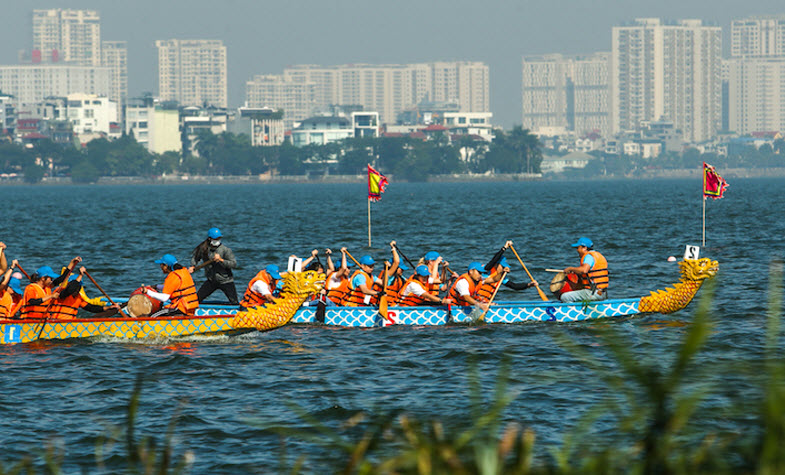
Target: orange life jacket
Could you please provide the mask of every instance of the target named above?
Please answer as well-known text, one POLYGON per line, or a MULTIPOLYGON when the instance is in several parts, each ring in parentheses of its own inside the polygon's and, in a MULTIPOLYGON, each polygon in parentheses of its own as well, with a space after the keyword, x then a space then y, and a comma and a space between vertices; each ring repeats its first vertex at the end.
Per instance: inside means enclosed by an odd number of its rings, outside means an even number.
POLYGON ((163 293, 169 294, 171 303, 167 308, 173 309, 176 308, 185 315, 194 315, 195 311, 199 306, 195 286, 192 278, 187 268, 183 268, 169 272, 164 283, 163 293))
POLYGON ((51 295, 51 289, 47 287, 46 288, 37 283, 30 283, 25 288, 20 307, 21 307, 21 313, 20 317, 24 319, 35 319, 44 318, 46 315, 48 304, 43 304, 35 305, 29 304, 30 300, 37 299, 42 299, 50 295, 51 295))
POLYGON ((406 280, 400 275, 396 274, 392 276, 392 282, 388 282, 386 293, 389 302, 397 302, 406 280))
POLYGON ((456 305, 466 306, 470 305, 458 291, 457 292, 456 285, 461 279, 465 279, 469 285, 469 295, 476 299, 476 292, 478 285, 470 276, 467 272, 459 277, 451 287, 449 291, 448 296, 456 305))
MULTIPOLYGON (((496 290, 501 284, 503 282, 499 281, 494 283, 481 283, 475 291, 475 295, 474 296, 478 301, 488 303, 496 290)), ((491 277, 495 277, 499 270, 495 270, 491 273, 491 277)))
MULTIPOLYGON (((337 287, 327 289, 327 298, 337 305, 341 305, 349 291, 349 281, 346 277, 342 277, 337 287)), ((327 277, 326 282, 328 286, 332 275, 338 271, 332 271, 327 277)))
POLYGON ((580 275, 580 283, 586 288, 607 289, 609 284, 609 276, 607 260, 598 251, 590 250, 581 260, 581 265, 583 265, 586 255, 591 255, 595 261, 593 265, 587 274, 580 275))
POLYGON ((404 283, 400 292, 397 306, 416 306, 430 304, 432 303, 423 298, 412 293, 404 294, 404 293, 411 282, 417 285, 427 292, 428 288, 428 283, 424 284, 412 276, 404 283))
POLYGON ((48 315, 50 319, 67 320, 76 318, 78 310, 88 304, 82 298, 78 291, 76 294, 68 296, 64 298, 59 298, 55 299, 53 304, 49 308, 48 315))
POLYGON ((7 318, 11 317, 11 310, 15 307, 14 297, 13 299, 14 292, 9 288, 3 289, 2 295, 0 295, 0 318, 7 318))
POLYGON ((354 272, 348 283, 349 290, 342 302, 342 305, 347 306, 370 306, 370 295, 364 293, 360 290, 360 286, 354 287, 353 283, 355 276, 362 275, 364 278, 366 287, 372 288, 373 280, 370 275, 359 269, 354 272), (368 302, 364 298, 369 297, 368 302))
POLYGON ((263 305, 269 302, 269 301, 265 295, 260 294, 252 289, 252 288, 257 281, 261 281, 266 283, 272 293, 276 286, 275 281, 265 270, 261 270, 249 283, 246 291, 240 305, 246 308, 250 308, 263 305))

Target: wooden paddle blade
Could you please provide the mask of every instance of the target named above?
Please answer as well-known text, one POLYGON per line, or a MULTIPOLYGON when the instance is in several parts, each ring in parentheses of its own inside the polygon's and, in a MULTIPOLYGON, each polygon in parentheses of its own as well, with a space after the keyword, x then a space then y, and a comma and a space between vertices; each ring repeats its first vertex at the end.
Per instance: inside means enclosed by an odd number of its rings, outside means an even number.
POLYGON ((548 298, 545 294, 540 288, 539 285, 537 285, 535 286, 537 290, 539 295, 543 301, 547 301, 549 300, 548 298))
POLYGON ((379 313, 386 319, 392 323, 395 321, 389 316, 388 311, 388 302, 387 295, 381 295, 379 302, 379 313))

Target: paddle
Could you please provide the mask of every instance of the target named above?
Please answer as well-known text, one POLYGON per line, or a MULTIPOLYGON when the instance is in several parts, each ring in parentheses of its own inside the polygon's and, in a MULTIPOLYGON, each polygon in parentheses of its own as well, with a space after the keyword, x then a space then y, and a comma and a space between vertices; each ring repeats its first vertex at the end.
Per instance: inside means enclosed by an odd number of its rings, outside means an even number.
MULTIPOLYGON (((85 270, 84 274, 90 279, 90 280, 99 290, 107 299, 112 305, 116 305, 115 303, 102 288, 89 273, 85 270)), ((118 311, 123 317, 128 318, 128 316, 124 313, 122 309, 118 309, 118 311)))
POLYGON ((563 269, 546 269, 548 268, 544 269, 545 272, 558 273, 564 272, 563 271, 563 269))
POLYGON ((399 254, 401 256, 404 258, 411 268, 413 271, 416 267, 409 259, 406 255, 402 253, 402 252, 397 245, 396 243, 394 246, 396 250, 399 254))
POLYGON ((495 289, 487 305, 489 305, 488 306, 485 311, 481 314, 478 320, 482 322, 483 320, 484 322, 485 315, 488 311, 498 291, 501 286, 501 281, 503 281, 507 274, 507 272, 504 272, 499 282, 499 284, 495 289))
POLYGON ((23 273, 28 280, 32 280, 30 278, 30 275, 23 269, 19 263, 17 263, 16 267, 23 273))
MULTIPOLYGON (((514 247, 510 245, 511 250, 512 250, 519 262, 522 266, 526 272, 532 282, 534 282, 534 279, 521 259, 518 254, 514 247)), ((540 288, 538 284, 535 284, 535 286, 539 295, 543 301, 548 301, 548 299, 544 292, 540 288)))
POLYGON ((386 292, 387 288, 388 278, 388 272, 389 268, 385 262, 385 269, 383 275, 383 287, 382 294, 379 300, 379 313, 386 319, 392 323, 394 323, 393 319, 388 315, 388 304, 386 292))

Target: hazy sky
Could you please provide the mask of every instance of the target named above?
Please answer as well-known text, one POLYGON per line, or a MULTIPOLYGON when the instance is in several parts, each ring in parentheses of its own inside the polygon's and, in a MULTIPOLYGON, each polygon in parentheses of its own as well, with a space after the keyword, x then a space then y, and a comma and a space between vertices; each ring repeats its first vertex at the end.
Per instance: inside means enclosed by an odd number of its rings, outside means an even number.
POLYGON ((785 14, 785 3, 781 0, 661 0, 657 1, 585 0, 516 1, 510 0, 278 0, 113 0, 27 1, 1 0, 0 64, 16 64, 18 50, 31 48, 31 10, 53 8, 95 9, 101 14, 102 40, 127 40, 129 49, 129 93, 132 98, 145 91, 157 93, 155 39, 222 39, 228 51, 229 102, 232 107, 241 105, 244 99, 245 82, 256 74, 280 74, 285 66, 294 64, 397 63, 462 60, 482 61, 489 65, 491 102, 494 122, 507 128, 521 122, 521 59, 523 55, 552 53, 581 54, 610 50, 611 27, 638 17, 657 17, 665 19, 698 18, 723 27, 723 40, 726 51, 730 20, 755 15, 785 14))

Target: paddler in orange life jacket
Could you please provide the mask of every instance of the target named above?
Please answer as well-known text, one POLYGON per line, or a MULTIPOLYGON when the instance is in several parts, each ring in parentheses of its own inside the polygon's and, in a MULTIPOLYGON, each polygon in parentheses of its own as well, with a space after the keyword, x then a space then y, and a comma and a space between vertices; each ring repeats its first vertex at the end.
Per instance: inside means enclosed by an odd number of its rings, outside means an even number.
POLYGON ((191 273, 191 269, 181 266, 173 254, 165 254, 162 258, 154 261, 161 269, 166 276, 161 293, 147 289, 145 292, 147 296, 163 302, 170 301, 169 305, 151 316, 155 317, 185 315, 193 316, 199 305, 195 285, 191 273))
POLYGON ((342 256, 340 261, 336 263, 337 267, 334 266, 331 256, 332 252, 330 249, 325 250, 328 266, 325 285, 323 290, 326 295, 325 305, 330 306, 341 306, 349 291, 349 284, 350 268, 354 264, 347 260, 346 248, 344 246, 341 250, 342 256))
POLYGON ((7 269, 0 280, 0 318, 10 318, 17 308, 22 298, 23 292, 20 281, 22 276, 21 273, 13 272, 17 264, 15 259, 10 268, 7 269))
POLYGON ((450 289, 448 295, 453 300, 455 304, 463 306, 480 306, 483 310, 487 310, 490 296, 486 299, 478 297, 478 292, 486 283, 492 289, 496 289, 493 284, 497 284, 501 277, 502 273, 495 273, 491 276, 483 278, 483 273, 485 269, 481 263, 477 262, 472 262, 468 267, 468 271, 457 279, 450 289))
MULTIPOLYGON (((389 302, 396 302, 407 279, 403 276, 404 272, 409 270, 408 266, 401 262, 399 254, 397 250, 396 241, 391 241, 390 243, 393 260, 392 264, 388 267, 388 279, 386 293, 389 302)), ((379 278, 382 279, 385 271, 382 269, 379 274, 379 278)))
POLYGON ((63 283, 75 266, 81 262, 81 257, 76 257, 69 262, 65 271, 61 275, 57 275, 50 266, 45 266, 39 267, 31 277, 31 283, 25 288, 23 296, 18 306, 20 310, 20 318, 24 319, 37 318, 46 318, 50 303, 59 296, 59 290, 51 290, 63 283))
POLYGON ((609 280, 608 263, 604 256, 593 249, 593 243, 589 238, 581 237, 572 247, 576 248, 581 260, 579 266, 571 267, 567 267, 562 271, 566 274, 573 273, 577 275, 584 288, 574 291, 566 292, 560 296, 561 302, 575 302, 603 300, 607 298, 607 291, 609 280))
POLYGON ((413 306, 439 304, 447 305, 453 302, 448 298, 443 299, 428 291, 428 281, 432 273, 426 265, 422 264, 417 266, 413 275, 405 283, 399 295, 398 306, 413 306))
POLYGON ((382 293, 373 289, 374 282, 373 273, 375 262, 371 256, 367 255, 363 255, 359 260, 360 268, 355 271, 349 281, 349 291, 342 303, 346 306, 370 306, 373 297, 377 297, 382 293))
POLYGON ((117 304, 105 306, 93 304, 83 299, 82 292, 82 279, 86 271, 85 267, 81 267, 76 275, 71 275, 68 283, 49 307, 48 318, 56 320, 68 320, 76 318, 77 313, 80 308, 92 313, 100 313, 115 310, 106 316, 116 314, 120 307, 117 304))
POLYGON ((251 308, 264 305, 268 303, 273 303, 277 300, 273 295, 277 286, 278 282, 281 278, 279 266, 270 264, 258 273, 249 283, 246 291, 240 305, 245 308, 251 308))

